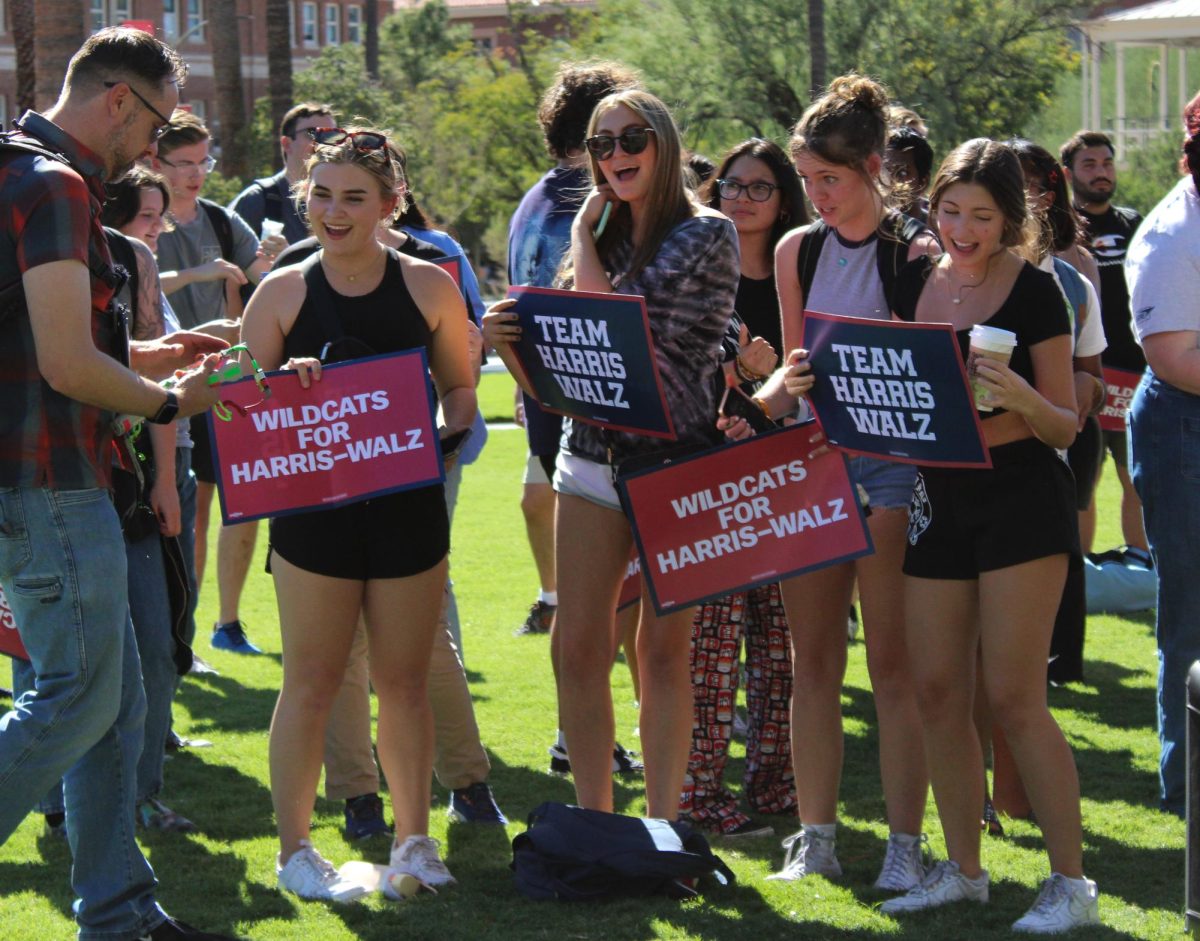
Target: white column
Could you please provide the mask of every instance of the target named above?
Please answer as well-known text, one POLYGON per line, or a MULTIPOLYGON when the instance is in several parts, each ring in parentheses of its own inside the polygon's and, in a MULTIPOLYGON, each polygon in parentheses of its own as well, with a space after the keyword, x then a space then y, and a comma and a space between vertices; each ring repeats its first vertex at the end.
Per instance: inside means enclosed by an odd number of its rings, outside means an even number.
POLYGON ((1187 58, 1186 47, 1180 46, 1178 50, 1178 74, 1179 108, 1174 120, 1177 120, 1182 113, 1185 106, 1190 99, 1187 72, 1187 58))
POLYGON ((1116 67, 1116 112, 1114 120, 1115 148, 1115 159, 1118 164, 1124 161, 1125 145, 1126 97, 1125 88, 1125 44, 1118 41, 1115 45, 1116 67))
POLYGON ((1101 79, 1102 75, 1101 60, 1101 42, 1093 42, 1091 46, 1091 54, 1092 58, 1091 67, 1092 82, 1091 119, 1088 123, 1089 128, 1097 131, 1102 130, 1101 123, 1101 79))
POLYGON ((1159 115, 1159 128, 1166 129, 1171 128, 1171 121, 1168 112, 1168 82, 1169 78, 1168 47, 1164 42, 1160 47, 1159 115))
POLYGON ((1081 30, 1080 34, 1081 40, 1081 56, 1080 60, 1081 74, 1081 119, 1080 128, 1085 129, 1090 126, 1091 74, 1089 67, 1091 63, 1091 40, 1087 33, 1081 30))

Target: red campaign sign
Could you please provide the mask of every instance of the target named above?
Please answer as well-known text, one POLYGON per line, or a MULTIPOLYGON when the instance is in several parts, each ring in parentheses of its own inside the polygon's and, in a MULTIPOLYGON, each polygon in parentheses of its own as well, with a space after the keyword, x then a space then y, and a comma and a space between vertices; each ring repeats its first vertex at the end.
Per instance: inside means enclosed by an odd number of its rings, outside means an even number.
POLYGON ((9 606, 2 588, 0 588, 0 654, 27 660, 29 659, 18 632, 14 614, 9 606))
MULTIPOLYGON (((419 349, 325 366, 320 381, 303 390, 294 371, 268 373, 271 397, 228 422, 210 419, 223 520, 227 524, 349 504, 379 495, 442 482, 444 475, 424 350, 419 349)), ((250 378, 223 387, 226 400, 249 408, 262 397, 250 378)))
POLYGON ((1098 414, 1101 430, 1121 432, 1126 431, 1126 418, 1135 392, 1143 374, 1137 372, 1103 367, 1103 377, 1106 389, 1106 401, 1098 414))
POLYGON ((463 255, 453 255, 431 260, 431 263, 441 268, 450 274, 456 286, 463 295, 465 301, 469 304, 463 284, 462 266, 464 262, 463 255))
POLYGON ((830 446, 821 430, 812 423, 774 431, 617 481, 632 512, 632 523, 645 577, 659 615, 869 554, 874 550, 843 456, 830 446))

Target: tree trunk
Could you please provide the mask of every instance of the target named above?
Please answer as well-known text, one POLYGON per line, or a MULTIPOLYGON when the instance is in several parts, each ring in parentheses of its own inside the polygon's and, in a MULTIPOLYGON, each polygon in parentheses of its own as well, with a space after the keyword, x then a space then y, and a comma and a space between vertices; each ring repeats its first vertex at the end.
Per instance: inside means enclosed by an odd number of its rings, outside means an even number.
POLYGON ((35 95, 34 6, 33 0, 10 0, 9 6, 16 61, 16 113, 19 115, 35 107, 35 95))
POLYGON ((68 62, 87 37, 85 22, 85 4, 79 0, 33 0, 34 26, 34 86, 35 107, 40 111, 45 111, 58 100, 68 62))
POLYGON ((379 21, 377 0, 365 0, 364 7, 364 17, 365 37, 364 50, 365 66, 368 77, 373 81, 379 81, 380 76, 379 67, 379 21))
POLYGON ((811 67, 810 92, 814 97, 823 90, 826 84, 827 56, 824 21, 824 0, 807 0, 811 67))
MULTIPOLYGON (((293 105, 293 81, 288 10, 290 0, 267 0, 266 6, 267 28, 267 58, 268 62, 271 133, 273 138, 286 113, 293 105)), ((273 166, 277 170, 282 168, 282 156, 277 146, 272 146, 273 166)))
POLYGON ((209 0, 209 26, 211 38, 218 133, 214 135, 221 143, 221 172, 226 176, 244 177, 248 173, 245 143, 246 114, 241 67, 240 22, 237 16, 236 0, 209 0))

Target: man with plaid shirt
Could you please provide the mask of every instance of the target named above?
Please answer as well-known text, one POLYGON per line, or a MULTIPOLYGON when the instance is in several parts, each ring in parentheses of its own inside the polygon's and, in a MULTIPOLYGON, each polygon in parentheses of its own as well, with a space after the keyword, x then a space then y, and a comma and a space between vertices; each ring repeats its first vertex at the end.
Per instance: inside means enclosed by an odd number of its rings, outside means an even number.
MULTIPOLYGON (((108 492, 114 418, 121 413, 164 422, 209 408, 219 395, 207 382, 220 357, 206 354, 191 371, 179 373, 171 391, 127 368, 125 324, 112 299, 121 277, 114 271, 99 219, 104 180, 118 178, 139 158, 153 151, 160 127, 176 104, 184 67, 174 52, 148 34, 124 28, 96 32, 71 60, 59 101, 44 115, 28 111, 0 151, 0 579, 37 677, 34 690, 21 696, 0 720, 0 843, 4 842, 52 783, 63 777, 79 938, 115 940, 218 939, 166 916, 153 899, 156 880, 135 839, 134 792, 145 708, 137 651, 129 615, 121 528, 108 492)), ((153 375, 224 345, 195 334, 176 334, 163 343, 134 349, 134 364, 153 375)))

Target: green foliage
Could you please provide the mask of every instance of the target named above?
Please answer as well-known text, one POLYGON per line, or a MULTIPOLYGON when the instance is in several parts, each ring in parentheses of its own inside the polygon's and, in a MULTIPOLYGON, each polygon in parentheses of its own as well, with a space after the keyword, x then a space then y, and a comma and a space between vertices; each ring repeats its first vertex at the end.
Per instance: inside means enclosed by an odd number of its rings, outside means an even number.
POLYGON ((1180 177, 1179 163, 1181 152, 1182 132, 1176 133, 1172 132, 1161 135, 1144 147, 1130 152, 1127 166, 1119 168, 1117 177, 1118 191, 1115 200, 1117 204, 1132 207, 1145 216, 1175 185, 1180 177))
POLYGON ((382 80, 388 87, 412 93, 423 83, 439 76, 447 69, 450 56, 465 44, 470 45, 470 28, 462 25, 451 26, 448 10, 443 0, 432 0, 414 9, 403 10, 385 19, 380 27, 380 63, 382 80))
POLYGON ((244 181, 238 177, 225 177, 218 168, 206 176, 202 193, 203 197, 224 206, 229 204, 245 187, 249 180, 244 181))
POLYGON ((402 110, 398 101, 380 85, 367 79, 362 48, 355 44, 344 44, 339 46, 325 47, 308 68, 296 74, 294 81, 294 93, 297 101, 309 100, 328 103, 333 106, 341 122, 348 123, 356 119, 365 119, 372 124, 397 130, 402 124, 400 117, 402 110))

